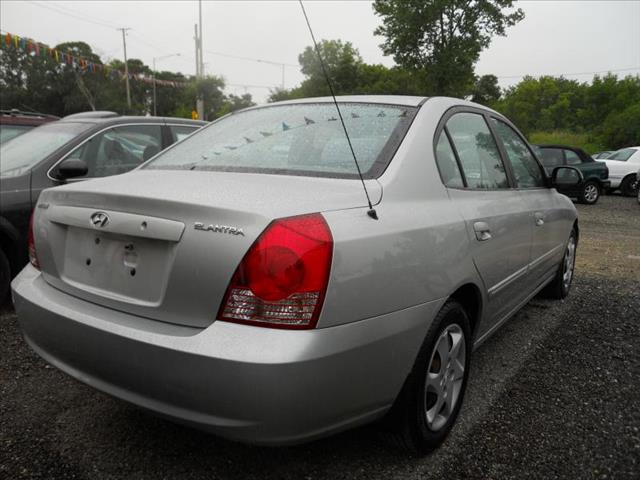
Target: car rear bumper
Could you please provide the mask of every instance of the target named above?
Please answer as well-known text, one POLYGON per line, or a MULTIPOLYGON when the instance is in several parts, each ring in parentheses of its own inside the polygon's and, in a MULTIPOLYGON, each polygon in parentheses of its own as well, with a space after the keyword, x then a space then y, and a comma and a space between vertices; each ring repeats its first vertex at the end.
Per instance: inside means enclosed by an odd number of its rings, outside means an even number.
POLYGON ((217 321, 204 329, 177 326, 133 316, 86 302, 59 291, 47 284, 37 270, 28 265, 12 283, 13 297, 21 328, 28 343, 45 360, 77 379, 107 393, 173 419, 232 439, 259 444, 287 444, 305 441, 383 416, 393 402, 410 370, 427 330, 441 303, 436 301, 370 319, 335 327, 306 331, 277 330, 217 321))

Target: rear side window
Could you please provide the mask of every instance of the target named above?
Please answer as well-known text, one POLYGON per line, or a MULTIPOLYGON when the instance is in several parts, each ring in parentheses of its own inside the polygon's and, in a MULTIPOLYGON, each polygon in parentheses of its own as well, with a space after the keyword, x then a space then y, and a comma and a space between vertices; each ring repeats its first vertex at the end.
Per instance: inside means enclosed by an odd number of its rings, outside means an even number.
POLYGON ((578 165, 582 163, 581 159, 580 158, 574 151, 565 149, 565 153, 567 165, 578 165))
POLYGON ((460 171, 453 150, 445 132, 442 130, 436 148, 436 160, 442 180, 445 186, 450 187, 463 187, 464 185, 460 171))
POLYGON ((180 141, 196 131, 200 127, 170 125, 170 128, 176 141, 180 141))
POLYGON ((496 119, 491 119, 496 129, 497 136, 501 139, 512 167, 517 187, 522 188, 544 187, 545 183, 541 169, 525 142, 520 137, 510 126, 503 122, 496 119))
POLYGON ((475 113, 460 113, 452 116, 446 124, 459 157, 469 188, 480 189, 496 189, 509 188, 507 177, 496 143, 483 116, 475 113))

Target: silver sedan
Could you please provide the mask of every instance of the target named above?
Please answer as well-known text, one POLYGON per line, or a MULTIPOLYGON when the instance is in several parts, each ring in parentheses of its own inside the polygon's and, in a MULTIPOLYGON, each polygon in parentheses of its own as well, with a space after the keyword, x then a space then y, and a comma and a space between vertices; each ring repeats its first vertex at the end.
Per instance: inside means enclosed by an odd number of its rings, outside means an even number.
POLYGON ((580 182, 577 170, 559 166, 549 179, 529 145, 512 123, 495 111, 458 99, 393 96, 338 97, 339 111, 331 98, 308 99, 272 104, 231 114, 187 138, 128 174, 51 188, 42 192, 33 214, 29 242, 30 263, 12 283, 13 297, 26 342, 46 361, 91 386, 169 418, 236 440, 261 444, 287 444, 306 441, 387 416, 395 434, 413 450, 425 452, 439 445, 452 427, 463 401, 472 351, 540 291, 556 299, 566 297, 571 284, 578 236, 577 214, 572 202, 553 188, 556 182, 580 182))

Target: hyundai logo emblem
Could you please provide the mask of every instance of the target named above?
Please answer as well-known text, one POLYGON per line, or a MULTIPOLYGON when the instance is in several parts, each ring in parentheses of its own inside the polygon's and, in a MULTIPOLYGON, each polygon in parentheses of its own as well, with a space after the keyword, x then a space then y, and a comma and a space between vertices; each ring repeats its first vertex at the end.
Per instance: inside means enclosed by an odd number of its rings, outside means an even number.
POLYGON ((105 227, 109 222, 109 218, 107 214, 103 212, 95 212, 95 213, 91 215, 90 220, 93 227, 98 228, 105 227))

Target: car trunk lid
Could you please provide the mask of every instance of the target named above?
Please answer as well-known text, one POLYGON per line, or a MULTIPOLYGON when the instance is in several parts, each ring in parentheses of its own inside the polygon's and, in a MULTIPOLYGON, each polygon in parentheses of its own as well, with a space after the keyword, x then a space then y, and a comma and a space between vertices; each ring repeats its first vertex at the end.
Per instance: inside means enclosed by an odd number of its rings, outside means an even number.
MULTIPOLYGON (((273 175, 235 173, 143 170, 116 177, 84 182, 44 191, 37 205, 34 229, 37 250, 45 280, 58 289, 97 304, 144 317, 177 324, 204 327, 214 320, 231 277, 249 247, 273 219, 308 213, 366 206, 366 200, 359 181, 273 175)), ((382 190, 377 181, 366 181, 374 204, 380 201, 382 190)))

